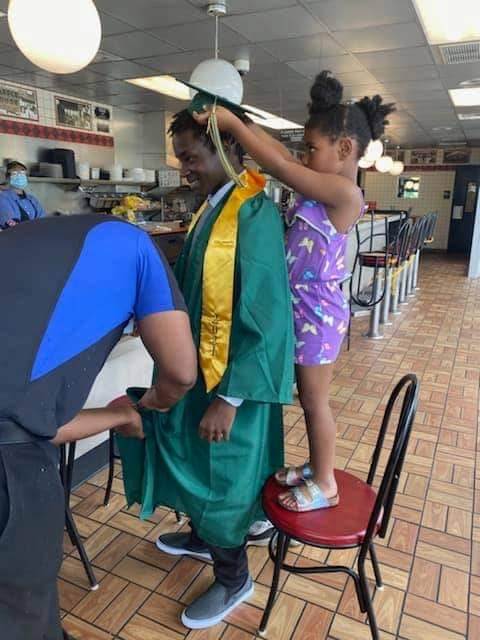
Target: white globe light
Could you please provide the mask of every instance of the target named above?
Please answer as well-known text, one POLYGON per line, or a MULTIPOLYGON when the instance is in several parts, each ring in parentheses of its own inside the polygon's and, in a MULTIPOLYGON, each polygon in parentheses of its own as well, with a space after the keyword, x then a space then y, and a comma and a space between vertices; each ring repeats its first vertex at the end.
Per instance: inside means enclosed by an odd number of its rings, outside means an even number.
POLYGON ((404 170, 404 163, 400 161, 394 161, 392 169, 390 171, 391 175, 396 176, 398 176, 402 174, 404 170))
POLYGON ((370 168, 374 163, 376 161, 366 156, 362 156, 364 157, 360 158, 359 163, 358 163, 360 168, 366 169, 370 168))
POLYGON ((375 161, 383 155, 383 143, 379 140, 372 141, 371 140, 369 144, 364 155, 367 159, 372 159, 374 163, 375 161))
POLYGON ((93 0, 10 0, 8 11, 8 21, 12 37, 23 54, 35 65, 50 72, 63 74, 76 72, 88 65, 98 52, 102 32, 100 18, 93 0))
MULTIPOLYGON (((243 94, 243 84, 241 76, 232 64, 222 59, 210 59, 200 63, 193 71, 189 82, 197 87, 227 100, 237 105, 242 104, 243 94)), ((191 89, 191 97, 193 98, 198 91, 191 89)))
POLYGON ((379 172, 384 173, 390 172, 393 167, 393 163, 394 163, 393 159, 389 156, 383 156, 376 160, 375 165, 376 168, 379 172))

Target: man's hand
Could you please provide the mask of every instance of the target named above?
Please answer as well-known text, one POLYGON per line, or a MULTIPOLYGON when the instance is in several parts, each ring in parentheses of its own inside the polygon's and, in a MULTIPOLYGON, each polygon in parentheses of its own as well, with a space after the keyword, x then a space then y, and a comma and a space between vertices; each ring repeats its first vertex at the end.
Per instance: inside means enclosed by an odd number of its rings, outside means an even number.
POLYGON ((119 410, 125 414, 123 423, 115 428, 115 432, 124 437, 144 439, 144 435, 142 422, 142 418, 136 409, 132 406, 130 407, 120 407, 119 410))
POLYGON ((236 414, 236 408, 220 398, 216 398, 211 404, 207 410, 199 426, 199 437, 210 442, 220 442, 228 440, 236 414))

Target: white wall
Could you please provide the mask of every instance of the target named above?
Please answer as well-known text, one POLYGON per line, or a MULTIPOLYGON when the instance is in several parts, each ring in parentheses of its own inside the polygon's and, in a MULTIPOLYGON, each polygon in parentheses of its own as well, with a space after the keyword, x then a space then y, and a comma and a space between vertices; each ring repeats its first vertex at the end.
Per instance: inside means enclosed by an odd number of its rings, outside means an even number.
POLYGON ((365 201, 376 201, 378 209, 407 209, 411 207, 413 216, 420 216, 432 211, 438 212, 437 226, 435 234, 435 241, 431 247, 437 249, 446 249, 448 245, 448 238, 450 223, 453 193, 455 178, 455 171, 424 171, 410 170, 403 175, 420 176, 420 182, 419 199, 403 199, 397 197, 398 183, 398 177, 382 174, 376 171, 367 171, 365 177, 365 201), (443 198, 444 191, 450 191, 450 196, 447 200, 443 198))
POLYGON ((115 107, 113 110, 113 133, 115 141, 114 154, 114 158, 115 164, 121 165, 125 168, 130 168, 143 167, 142 147, 143 143, 143 115, 115 107))

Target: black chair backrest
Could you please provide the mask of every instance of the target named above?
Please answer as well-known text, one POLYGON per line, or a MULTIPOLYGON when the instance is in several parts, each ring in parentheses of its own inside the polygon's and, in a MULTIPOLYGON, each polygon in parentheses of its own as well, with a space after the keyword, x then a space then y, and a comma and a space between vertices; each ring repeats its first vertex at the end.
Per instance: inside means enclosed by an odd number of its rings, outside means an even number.
POLYGON ((428 224, 426 225, 426 229, 425 240, 431 240, 433 239, 436 226, 437 222, 438 215, 436 212, 432 212, 428 214, 428 224))
POLYGON ((400 403, 399 399, 403 392, 399 419, 395 434, 393 445, 378 492, 376 501, 368 524, 367 531, 362 547, 361 553, 367 553, 371 541, 377 530, 378 522, 381 521, 379 532, 380 537, 385 537, 398 486, 399 481, 405 458, 416 411, 418 400, 419 385, 417 377, 413 374, 407 374, 396 385, 390 397, 386 408, 373 456, 367 483, 373 485, 381 453, 393 410, 400 403))
POLYGON ((382 261, 384 266, 379 266, 375 263, 372 280, 376 281, 379 271, 384 270, 387 263, 388 251, 388 221, 387 216, 381 221, 381 230, 375 230, 375 223, 379 221, 375 217, 375 212, 368 212, 361 221, 357 223, 355 228, 357 243, 357 250, 351 275, 350 282, 350 297, 353 302, 359 306, 366 308, 370 308, 381 302, 385 294, 385 277, 382 281, 381 290, 370 289, 362 290, 364 284, 362 276, 364 268, 372 269, 372 267, 363 267, 360 257, 362 253, 368 253, 373 251, 380 254, 383 259, 382 261), (370 220, 365 221, 365 216, 370 216, 370 220), (376 243, 379 248, 374 248, 376 243))
POLYGON ((411 218, 408 218, 402 223, 398 229, 396 237, 392 243, 390 251, 395 261, 393 265, 397 267, 405 261, 408 251, 412 230, 413 223, 411 218))
POLYGON ((423 232, 424 224, 424 217, 420 217, 414 221, 411 233, 410 240, 408 248, 408 255, 410 256, 416 253, 420 245, 421 240, 423 232))

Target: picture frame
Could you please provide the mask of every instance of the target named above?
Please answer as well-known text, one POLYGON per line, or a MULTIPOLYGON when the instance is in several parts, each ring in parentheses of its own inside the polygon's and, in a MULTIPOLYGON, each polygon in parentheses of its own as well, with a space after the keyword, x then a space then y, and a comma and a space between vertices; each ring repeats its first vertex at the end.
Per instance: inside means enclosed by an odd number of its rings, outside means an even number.
POLYGON ((438 155, 438 149, 429 149, 423 150, 419 149, 415 149, 411 151, 410 158, 410 165, 433 165, 437 163, 438 155))
POLYGON ((37 94, 36 90, 25 87, 21 87, 9 84, 10 83, 0 82, 0 116, 7 117, 11 117, 24 120, 33 121, 39 121, 39 116, 37 94))
POLYGON ((471 149, 467 147, 462 148, 445 149, 443 155, 443 160, 444 164, 469 164, 471 160, 471 149))
POLYGON ((77 101, 57 96, 55 96, 55 112, 57 125, 64 127, 91 131, 93 118, 92 115, 92 105, 89 103, 77 101))

